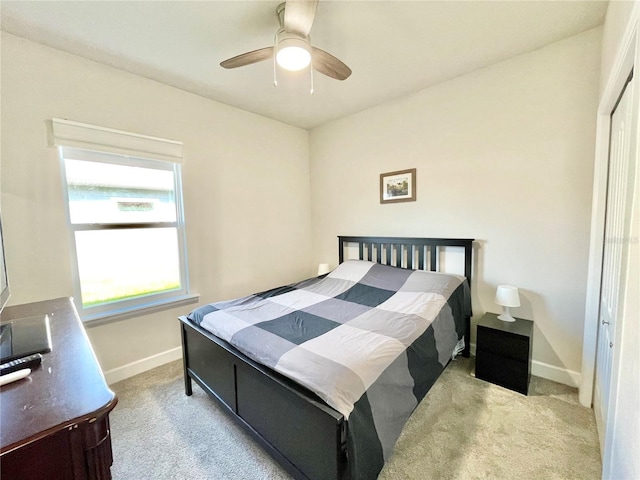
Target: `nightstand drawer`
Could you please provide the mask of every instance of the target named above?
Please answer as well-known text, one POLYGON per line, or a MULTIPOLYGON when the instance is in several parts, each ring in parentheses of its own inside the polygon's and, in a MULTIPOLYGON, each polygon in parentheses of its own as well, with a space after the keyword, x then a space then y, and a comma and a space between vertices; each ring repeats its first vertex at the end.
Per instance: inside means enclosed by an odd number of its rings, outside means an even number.
POLYGON ((530 338, 521 336, 506 332, 484 327, 479 325, 477 331, 477 348, 506 358, 528 363, 529 357, 529 346, 530 338))
POLYGON ((477 350, 476 355, 476 378, 490 382, 518 392, 527 395, 530 377, 529 367, 529 363, 505 358, 483 350, 477 350))

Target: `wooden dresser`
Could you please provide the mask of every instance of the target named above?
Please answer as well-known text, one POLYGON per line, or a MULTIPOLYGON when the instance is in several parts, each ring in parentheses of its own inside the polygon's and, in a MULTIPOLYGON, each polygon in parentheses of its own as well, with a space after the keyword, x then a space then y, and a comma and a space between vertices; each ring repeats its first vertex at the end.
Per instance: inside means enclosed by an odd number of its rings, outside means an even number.
POLYGON ((109 421, 108 415, 118 402, 116 396, 108 387, 71 299, 62 298, 53 300, 4 308, 1 322, 14 321, 34 315, 47 314, 50 320, 52 351, 43 355, 43 362, 28 378, 0 387, 0 469, 3 479, 38 480, 76 480, 111 479, 112 456, 109 421))

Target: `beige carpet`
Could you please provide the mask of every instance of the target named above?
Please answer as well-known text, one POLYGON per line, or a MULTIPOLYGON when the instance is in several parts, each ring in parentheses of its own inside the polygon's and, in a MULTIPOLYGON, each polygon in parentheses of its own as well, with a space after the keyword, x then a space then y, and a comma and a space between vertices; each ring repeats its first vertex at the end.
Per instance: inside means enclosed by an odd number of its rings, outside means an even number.
MULTIPOLYGON (((538 479, 543 480, 566 479, 587 480, 600 478, 601 464, 593 411, 578 405, 577 390, 533 376, 529 397, 476 379, 469 374, 473 369, 473 360, 459 359, 450 364, 408 422, 396 446, 394 455, 380 474, 380 480, 405 479, 538 479)), ((195 384, 193 397, 184 396, 181 362, 175 362, 112 385, 120 401, 111 416, 114 463, 112 470, 114 480, 285 479, 291 478, 195 384)))

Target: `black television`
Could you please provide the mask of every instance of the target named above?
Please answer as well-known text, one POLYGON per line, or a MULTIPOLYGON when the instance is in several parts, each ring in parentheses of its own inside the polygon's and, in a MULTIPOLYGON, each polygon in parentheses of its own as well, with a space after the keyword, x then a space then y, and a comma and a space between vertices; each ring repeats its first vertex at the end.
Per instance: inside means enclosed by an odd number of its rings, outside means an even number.
MULTIPOLYGON (((35 316, 15 319, 5 322, 0 322, 0 364, 39 352, 45 353, 51 351, 51 336, 48 315, 37 315, 35 316)), ((0 311, 1 314, 10 297, 10 293, 7 270, 1 219, 0 220, 0 311)))
POLYGON ((4 247, 4 243, 2 229, 2 222, 0 217, 0 313, 1 313, 8 301, 10 296, 10 291, 9 287, 5 256, 4 247))

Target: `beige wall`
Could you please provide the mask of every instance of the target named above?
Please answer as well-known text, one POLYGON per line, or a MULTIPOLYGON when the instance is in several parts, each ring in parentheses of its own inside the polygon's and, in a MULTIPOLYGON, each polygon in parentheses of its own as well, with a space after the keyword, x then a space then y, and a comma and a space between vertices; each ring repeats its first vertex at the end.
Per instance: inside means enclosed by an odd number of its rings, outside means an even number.
POLYGON ((535 321, 534 361, 576 372, 580 371, 589 235, 596 111, 598 94, 601 28, 598 28, 444 83, 405 98, 322 126, 310 132, 313 231, 315 260, 336 263, 335 235, 382 235, 464 237, 477 239, 473 300, 476 320, 484 311, 498 311, 493 299, 497 284, 512 284, 521 288, 522 306, 513 313, 535 321), (379 173, 416 167, 418 201, 391 205, 379 205, 379 173))
MULTIPOLYGON (((475 237, 478 241, 473 292, 476 318, 484 311, 497 311, 492 298, 496 284, 507 283, 521 287, 523 306, 514 312, 537 323, 534 360, 578 372, 580 367, 591 196, 595 119, 599 74, 600 28, 439 85, 402 99, 307 132, 6 34, 2 34, 2 202, 14 304, 72 294, 68 238, 56 150, 46 146, 45 120, 58 117, 183 141, 186 149, 183 176, 192 291, 200 293, 202 302, 232 297, 309 276, 319 261, 336 263, 337 234, 475 237), (378 203, 378 173, 418 167, 418 202, 383 206, 378 203), (313 238, 314 253, 307 252, 313 238)), ((176 316, 193 308, 189 306, 89 328, 89 334, 104 368, 109 370, 179 346, 176 316)))
MULTIPOLYGON (((313 272, 309 250, 311 242, 308 149, 308 132, 90 61, 2 33, 2 114, 2 211, 13 305, 72 294, 71 266, 59 162, 56 149, 47 146, 45 120, 56 117, 182 141, 184 145, 183 181, 190 275, 192 291, 201 294, 201 302, 225 299, 304 278, 313 272)), ((87 329, 103 369, 109 370, 180 346, 177 316, 188 312, 195 305, 189 305, 87 329)))

